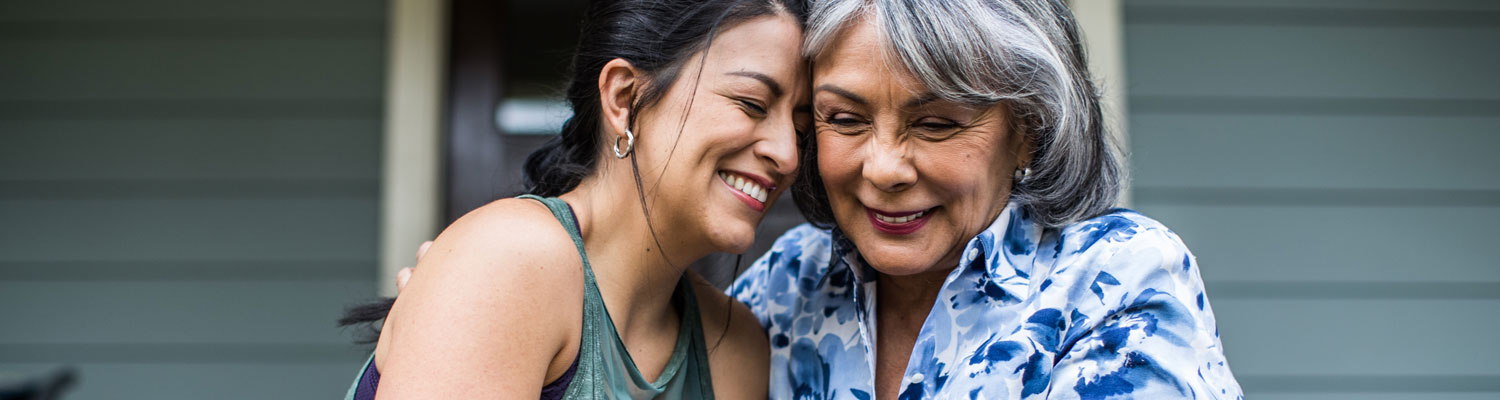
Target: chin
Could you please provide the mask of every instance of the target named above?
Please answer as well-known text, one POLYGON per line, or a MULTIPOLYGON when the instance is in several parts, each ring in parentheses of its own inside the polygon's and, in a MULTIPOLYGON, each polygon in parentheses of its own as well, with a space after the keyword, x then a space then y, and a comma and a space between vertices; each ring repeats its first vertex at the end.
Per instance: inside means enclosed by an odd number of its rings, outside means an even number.
POLYGON ((906 276, 924 273, 936 269, 952 266, 938 265, 944 254, 931 254, 929 250, 919 243, 896 243, 878 239, 869 246, 861 245, 860 240, 855 240, 856 246, 869 266, 885 275, 896 276, 906 276))
POLYGON ((873 253, 863 253, 864 257, 869 266, 884 275, 897 276, 905 276, 914 275, 927 272, 934 267, 933 263, 917 259, 920 257, 913 257, 909 255, 904 255, 880 254, 880 252, 873 253), (880 260, 884 262, 876 262, 871 260, 880 260))
POLYGON ((749 250, 754 243, 755 237, 755 228, 753 224, 746 224, 746 226, 726 227, 722 227, 718 230, 711 232, 709 238, 714 247, 716 252, 720 252, 734 254, 741 254, 749 250))

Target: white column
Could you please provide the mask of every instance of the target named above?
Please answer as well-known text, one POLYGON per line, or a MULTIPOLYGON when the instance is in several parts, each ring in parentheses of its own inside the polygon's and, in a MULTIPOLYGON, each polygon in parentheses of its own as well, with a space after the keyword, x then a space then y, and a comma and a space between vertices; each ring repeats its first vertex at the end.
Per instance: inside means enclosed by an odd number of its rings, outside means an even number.
POLYGON ((441 200, 441 136, 447 29, 447 1, 431 0, 391 0, 387 80, 385 96, 384 143, 380 225, 379 289, 382 295, 395 295, 395 274, 401 267, 413 265, 414 252, 421 242, 432 239, 438 231, 441 200))

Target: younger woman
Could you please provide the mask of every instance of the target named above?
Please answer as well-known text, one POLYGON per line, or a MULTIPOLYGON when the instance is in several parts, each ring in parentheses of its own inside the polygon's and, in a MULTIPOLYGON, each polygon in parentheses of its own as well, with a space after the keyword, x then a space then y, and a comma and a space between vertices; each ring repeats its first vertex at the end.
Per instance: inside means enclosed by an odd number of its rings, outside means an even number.
POLYGON ((409 282, 385 320, 375 352, 350 393, 351 398, 766 398, 769 347, 749 310, 685 271, 688 264, 712 252, 744 252, 752 243, 756 225, 791 180, 797 168, 796 127, 810 124, 805 66, 800 58, 802 7, 790 0, 706 1, 619 0, 593 2, 586 14, 567 95, 574 112, 560 136, 528 158, 525 171, 530 195, 496 201, 467 214, 441 233, 419 264, 423 272, 409 282))

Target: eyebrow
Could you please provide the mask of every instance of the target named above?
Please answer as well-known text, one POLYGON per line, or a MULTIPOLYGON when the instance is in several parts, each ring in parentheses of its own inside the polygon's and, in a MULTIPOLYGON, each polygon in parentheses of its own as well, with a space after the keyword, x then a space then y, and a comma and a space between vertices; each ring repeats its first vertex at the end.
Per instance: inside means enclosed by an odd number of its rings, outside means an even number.
POLYGON ((747 77, 757 80, 767 86, 775 97, 781 97, 784 93, 782 86, 772 78, 764 74, 751 71, 736 71, 727 73, 727 75, 747 77))
MULTIPOLYGON (((828 84, 824 84, 816 88, 817 91, 826 91, 846 98, 856 103, 861 106, 867 106, 871 103, 866 99, 854 93, 839 87, 828 84)), ((935 93, 927 92, 920 95, 906 102, 902 107, 906 109, 914 109, 941 99, 935 93)))
POLYGON ((842 88, 828 84, 817 86, 816 91, 826 91, 845 98, 861 106, 868 106, 871 102, 860 96, 842 88))

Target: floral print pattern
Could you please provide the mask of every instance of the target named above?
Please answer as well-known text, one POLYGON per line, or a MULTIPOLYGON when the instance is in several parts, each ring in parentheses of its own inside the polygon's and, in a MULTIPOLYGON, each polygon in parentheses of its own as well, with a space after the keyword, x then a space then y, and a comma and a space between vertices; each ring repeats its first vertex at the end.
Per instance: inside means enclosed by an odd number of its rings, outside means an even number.
MULTIPOLYGON (((1146 216, 1124 209, 1059 228, 1044 228, 1030 220, 1023 209, 1012 202, 992 225, 966 244, 959 264, 949 275, 919 333, 900 385, 900 399, 1071 399, 1160 398, 1240 399, 1243 395, 1224 358, 1213 315, 1194 258, 1174 233, 1146 216)), ((771 341, 771 399, 873 399, 875 273, 841 233, 803 225, 786 232, 771 249, 731 286, 728 293, 753 309, 771 341)))

